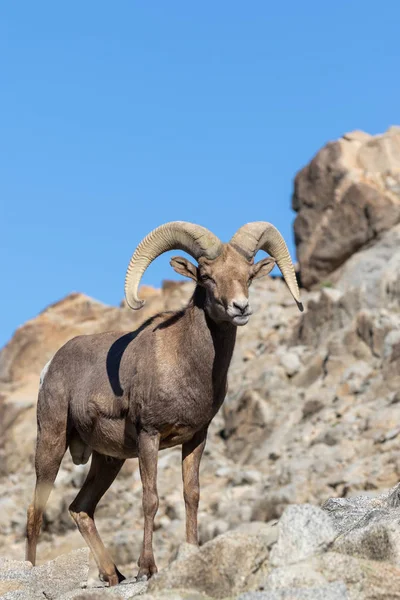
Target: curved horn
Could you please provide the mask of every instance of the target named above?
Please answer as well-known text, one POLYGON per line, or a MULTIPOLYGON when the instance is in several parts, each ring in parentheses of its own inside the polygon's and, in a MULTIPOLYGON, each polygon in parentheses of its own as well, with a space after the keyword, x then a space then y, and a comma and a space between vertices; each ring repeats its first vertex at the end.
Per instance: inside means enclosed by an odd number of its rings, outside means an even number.
POLYGON ((216 258, 222 250, 223 245, 217 236, 204 227, 183 221, 177 221, 164 224, 151 231, 138 245, 130 260, 127 270, 125 281, 125 297, 129 306, 134 309, 140 309, 145 302, 138 298, 138 288, 143 274, 152 261, 166 251, 177 249, 183 250, 197 260, 202 256, 212 259, 216 258))
POLYGON ((252 222, 241 227, 235 234, 230 241, 231 245, 235 246, 244 253, 248 260, 252 260, 259 250, 263 250, 269 254, 276 260, 277 264, 281 271, 288 287, 297 304, 300 311, 303 311, 303 306, 300 300, 300 294, 294 269, 287 246, 280 232, 271 224, 267 222, 252 222))

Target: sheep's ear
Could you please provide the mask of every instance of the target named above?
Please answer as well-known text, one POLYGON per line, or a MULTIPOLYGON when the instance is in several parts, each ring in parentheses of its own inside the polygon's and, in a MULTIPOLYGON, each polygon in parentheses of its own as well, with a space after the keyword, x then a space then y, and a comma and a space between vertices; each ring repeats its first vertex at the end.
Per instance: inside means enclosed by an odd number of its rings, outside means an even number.
POLYGON ((183 276, 188 277, 192 279, 197 283, 197 270, 196 266, 191 263, 190 261, 183 257, 178 256, 174 257, 170 260, 170 264, 175 271, 183 276))
POLYGON ((275 260, 272 258, 267 258, 262 260, 257 263, 252 267, 252 271, 251 278, 255 279, 263 277, 267 275, 271 272, 275 265, 275 260))

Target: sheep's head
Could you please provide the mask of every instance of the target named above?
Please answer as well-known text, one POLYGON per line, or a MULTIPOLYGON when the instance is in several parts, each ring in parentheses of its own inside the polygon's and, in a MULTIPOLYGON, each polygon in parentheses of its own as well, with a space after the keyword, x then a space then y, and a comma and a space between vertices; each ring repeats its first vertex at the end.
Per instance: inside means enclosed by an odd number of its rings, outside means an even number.
POLYGON ((205 308, 210 317, 217 321, 228 321, 238 326, 246 325, 252 312, 249 300, 249 287, 254 279, 265 276, 273 269, 276 261, 272 258, 265 258, 254 265, 254 261, 249 262, 242 254, 229 244, 225 244, 220 255, 212 261, 204 257, 199 258, 197 267, 184 257, 175 257, 171 259, 171 264, 175 271, 182 275, 189 277, 206 290, 206 301, 205 308))
POLYGON ((268 274, 276 262, 282 273, 291 293, 299 307, 302 311, 296 278, 288 250, 282 236, 274 226, 265 222, 256 222, 245 225, 238 230, 228 244, 224 244, 206 228, 186 222, 172 222, 158 227, 142 240, 132 256, 128 268, 125 283, 125 294, 128 305, 137 310, 144 304, 138 297, 138 289, 141 278, 148 265, 159 255, 169 250, 180 249, 185 251, 198 261, 197 267, 184 257, 174 257, 170 263, 177 272, 191 278, 206 290, 206 309, 211 318, 217 321, 229 321, 236 325, 245 325, 252 313, 248 298, 248 289, 254 279, 268 274), (272 256, 254 264, 254 258, 257 252, 262 249, 272 256))

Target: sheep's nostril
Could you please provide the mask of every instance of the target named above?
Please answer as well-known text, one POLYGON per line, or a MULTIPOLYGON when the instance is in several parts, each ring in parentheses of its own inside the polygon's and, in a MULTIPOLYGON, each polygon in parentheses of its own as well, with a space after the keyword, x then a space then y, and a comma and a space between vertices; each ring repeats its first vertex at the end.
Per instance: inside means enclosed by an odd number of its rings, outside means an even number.
POLYGON ((248 302, 241 302, 233 301, 233 307, 234 307, 239 310, 243 314, 245 313, 248 307, 248 302))

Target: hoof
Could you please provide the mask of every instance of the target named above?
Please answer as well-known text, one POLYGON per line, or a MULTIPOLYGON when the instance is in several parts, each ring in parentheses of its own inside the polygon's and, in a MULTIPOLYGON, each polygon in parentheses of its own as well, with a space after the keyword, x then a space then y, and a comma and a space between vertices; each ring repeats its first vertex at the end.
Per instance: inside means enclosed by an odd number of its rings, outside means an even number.
POLYGON ((159 571, 158 570, 155 564, 150 565, 146 566, 141 566, 138 573, 137 577, 137 581, 145 581, 149 579, 155 574, 159 571))
POLYGON ((122 582, 125 578, 119 571, 116 567, 115 572, 111 574, 109 574, 99 573, 99 579, 104 582, 108 583, 109 587, 112 587, 117 585, 122 582))

